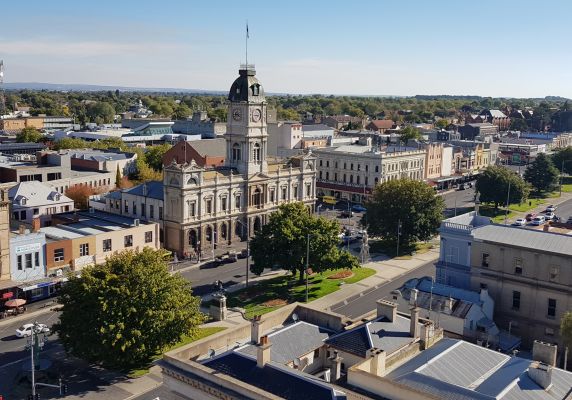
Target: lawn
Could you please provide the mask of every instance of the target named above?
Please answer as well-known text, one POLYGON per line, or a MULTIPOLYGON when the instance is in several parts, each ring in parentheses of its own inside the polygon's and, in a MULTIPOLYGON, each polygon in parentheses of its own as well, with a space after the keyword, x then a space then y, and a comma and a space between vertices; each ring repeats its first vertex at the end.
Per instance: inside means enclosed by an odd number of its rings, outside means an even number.
MULTIPOLYGON (((173 350, 193 342, 197 341, 206 337, 215 334, 227 328, 224 327, 209 327, 205 328, 197 328, 195 334, 191 335, 184 335, 179 342, 164 351, 167 352, 173 350)), ((142 368, 129 371, 128 376, 130 378, 137 378, 144 375, 149 372, 150 364, 149 366, 142 368)), ((155 356, 153 360, 154 361, 162 357, 163 352, 155 356)))
MULTIPOLYGON (((397 248, 396 243, 387 241, 380 239, 373 239, 369 241, 370 249, 370 253, 379 253, 387 255, 389 257, 396 257, 397 248)), ((425 253, 430 250, 434 246, 430 243, 422 242, 417 242, 413 246, 407 247, 401 245, 399 251, 400 256, 395 258, 400 259, 411 259, 413 254, 421 254, 425 253)))
POLYGON ((567 193, 572 192, 572 184, 563 184, 562 187, 562 192, 566 192, 567 193))
MULTIPOLYGON (((228 294, 227 305, 230 307, 239 307, 245 309, 246 317, 251 318, 256 315, 264 314, 275 310, 289 303, 296 302, 305 302, 305 296, 306 290, 305 281, 299 282, 298 278, 288 275, 259 282, 251 287, 228 294)), ((344 278, 328 279, 344 270, 333 270, 311 275, 308 280, 308 300, 312 301, 331 293, 339 289, 340 285, 354 283, 375 274, 375 270, 368 268, 358 268, 351 271, 352 275, 344 278)))

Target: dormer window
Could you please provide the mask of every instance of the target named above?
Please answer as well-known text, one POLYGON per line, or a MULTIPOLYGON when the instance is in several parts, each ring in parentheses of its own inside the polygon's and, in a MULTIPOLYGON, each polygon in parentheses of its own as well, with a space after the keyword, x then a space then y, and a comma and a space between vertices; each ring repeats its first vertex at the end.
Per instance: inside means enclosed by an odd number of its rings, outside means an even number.
POLYGON ((256 84, 255 84, 251 86, 252 91, 252 95, 254 96, 258 96, 259 94, 260 85, 256 84))
POLYGON ((24 197, 23 196, 20 200, 20 205, 22 205, 22 206, 27 204, 27 199, 24 197))
POLYGON ((236 89, 236 94, 240 94, 240 89, 238 86, 236 89))

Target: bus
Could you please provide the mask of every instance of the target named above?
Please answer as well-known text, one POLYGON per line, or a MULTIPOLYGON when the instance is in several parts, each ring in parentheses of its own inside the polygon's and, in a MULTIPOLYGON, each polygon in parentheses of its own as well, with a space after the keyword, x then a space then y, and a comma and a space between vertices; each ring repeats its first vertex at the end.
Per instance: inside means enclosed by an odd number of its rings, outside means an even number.
POLYGON ((322 196, 321 199, 322 203, 330 205, 336 205, 337 201, 337 199, 333 196, 322 196))

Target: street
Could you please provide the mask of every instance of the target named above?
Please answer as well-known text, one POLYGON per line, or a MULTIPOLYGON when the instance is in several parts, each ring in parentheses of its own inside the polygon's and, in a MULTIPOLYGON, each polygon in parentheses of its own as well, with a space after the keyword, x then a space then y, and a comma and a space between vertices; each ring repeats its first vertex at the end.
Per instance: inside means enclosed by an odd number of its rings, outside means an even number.
POLYGON ((457 190, 442 195, 443 201, 444 199, 446 210, 445 208, 444 214, 446 217, 450 217, 464 213, 469 208, 474 207, 475 189, 474 184, 473 187, 461 191, 457 190))
POLYGON ((405 274, 399 278, 384 284, 374 289, 369 289, 357 295, 351 297, 340 303, 334 305, 330 307, 331 311, 344 315, 351 319, 355 319, 362 316, 367 313, 376 309, 376 301, 385 297, 389 296, 392 291, 402 286, 407 280, 418 277, 429 276, 434 277, 435 271, 434 262, 430 262, 420 267, 405 274))

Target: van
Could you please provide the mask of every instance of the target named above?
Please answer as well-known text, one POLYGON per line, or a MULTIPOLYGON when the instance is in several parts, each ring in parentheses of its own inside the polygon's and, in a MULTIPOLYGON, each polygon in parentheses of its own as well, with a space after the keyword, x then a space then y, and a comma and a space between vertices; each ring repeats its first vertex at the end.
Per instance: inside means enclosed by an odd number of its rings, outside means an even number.
POLYGON ((330 205, 336 205, 337 199, 333 196, 322 196, 321 200, 322 202, 322 203, 330 205))
POLYGON ((543 225, 546 221, 544 216, 537 216, 533 218, 531 224, 537 226, 543 225))

